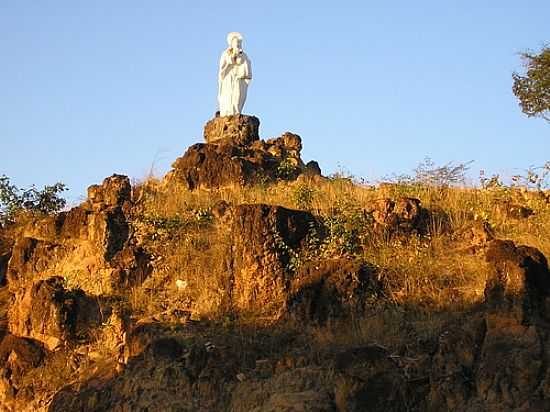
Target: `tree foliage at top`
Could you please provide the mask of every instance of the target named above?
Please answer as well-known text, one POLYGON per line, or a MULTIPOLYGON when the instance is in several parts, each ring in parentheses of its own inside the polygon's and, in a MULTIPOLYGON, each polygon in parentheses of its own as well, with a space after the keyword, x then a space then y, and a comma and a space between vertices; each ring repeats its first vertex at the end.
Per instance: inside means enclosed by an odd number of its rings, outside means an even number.
POLYGON ((67 201, 58 194, 66 190, 66 186, 62 183, 46 186, 41 190, 37 190, 34 185, 27 189, 21 189, 11 183, 7 176, 3 175, 0 178, 0 226, 8 224, 13 222, 17 214, 24 211, 47 214, 59 211, 65 207, 67 201))
POLYGON ((544 46, 540 53, 527 52, 521 53, 524 64, 526 70, 524 75, 513 73, 513 92, 518 99, 523 112, 530 117, 541 117, 550 123, 550 47, 544 46))

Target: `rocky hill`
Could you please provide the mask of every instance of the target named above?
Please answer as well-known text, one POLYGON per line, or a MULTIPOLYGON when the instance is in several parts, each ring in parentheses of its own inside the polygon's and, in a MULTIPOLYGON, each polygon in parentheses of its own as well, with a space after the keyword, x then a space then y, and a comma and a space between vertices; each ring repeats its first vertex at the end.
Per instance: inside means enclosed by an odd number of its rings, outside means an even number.
POLYGON ((131 185, 127 176, 114 175, 88 189, 88 199, 78 207, 53 215, 21 214, 15 224, 0 229, 0 326, 0 411, 346 411, 550 411, 550 274, 546 257, 550 254, 550 195, 545 192, 502 187, 492 190, 433 187, 416 184, 388 184, 371 187, 341 176, 323 177, 317 162, 302 162, 300 137, 289 132, 275 139, 260 140, 258 118, 243 115, 215 118, 205 125, 205 142, 191 146, 165 177, 131 185))

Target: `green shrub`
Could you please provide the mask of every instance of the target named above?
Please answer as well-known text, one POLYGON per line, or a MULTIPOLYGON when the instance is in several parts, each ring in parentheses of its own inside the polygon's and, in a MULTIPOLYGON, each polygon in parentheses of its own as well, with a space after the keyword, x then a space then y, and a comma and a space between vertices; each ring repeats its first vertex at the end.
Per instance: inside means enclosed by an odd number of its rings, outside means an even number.
POLYGON ((66 190, 66 186, 59 182, 50 186, 46 186, 41 190, 37 190, 34 185, 27 189, 21 189, 10 183, 8 176, 2 175, 0 178, 0 225, 4 225, 13 223, 17 214, 24 211, 46 214, 57 212, 66 207, 66 200, 59 196, 60 193, 66 190))

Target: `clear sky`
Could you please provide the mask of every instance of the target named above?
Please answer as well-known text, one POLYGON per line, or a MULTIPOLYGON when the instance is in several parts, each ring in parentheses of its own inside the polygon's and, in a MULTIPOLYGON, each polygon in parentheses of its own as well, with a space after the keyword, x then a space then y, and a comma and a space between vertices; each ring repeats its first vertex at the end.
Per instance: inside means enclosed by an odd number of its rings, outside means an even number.
POLYGON ((521 112, 511 90, 511 73, 522 68, 517 53, 528 48, 537 49, 550 40, 550 0, 441 1, 295 1, 79 0, 0 0, 0 174, 7 174, 19 186, 65 181, 74 200, 85 192, 86 187, 116 172, 141 180, 152 168, 162 176, 189 145, 202 140, 202 126, 216 111, 217 65, 228 31, 240 31, 244 37, 244 49, 252 60, 254 79, 249 89, 245 112, 260 117, 262 138, 275 137, 288 130, 303 136, 303 159, 317 159, 326 175, 340 168, 373 181, 391 173, 408 173, 427 155, 437 163, 473 161, 473 176, 480 169, 507 174, 550 160, 550 125, 543 120, 526 118, 521 112))

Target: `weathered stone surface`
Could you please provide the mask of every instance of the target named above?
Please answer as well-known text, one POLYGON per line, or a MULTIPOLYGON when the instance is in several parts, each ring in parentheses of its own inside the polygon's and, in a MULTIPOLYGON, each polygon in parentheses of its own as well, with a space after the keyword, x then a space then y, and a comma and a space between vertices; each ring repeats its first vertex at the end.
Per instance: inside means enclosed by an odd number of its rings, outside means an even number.
POLYGON ((150 272, 149 258, 141 248, 135 246, 131 241, 130 217, 131 213, 131 188, 128 177, 115 175, 104 180, 103 185, 90 187, 90 199, 80 206, 67 211, 41 218, 34 218, 26 223, 11 252, 11 257, 6 271, 9 287, 15 290, 27 282, 61 274, 82 287, 88 292, 96 294, 108 293, 141 282, 150 272))
POLYGON ((303 174, 310 177, 317 176, 321 176, 322 172, 320 167, 317 161, 310 161, 305 165, 303 174))
POLYGON ((392 360, 389 353, 382 347, 373 345, 348 349, 338 354, 335 360, 335 369, 337 373, 335 391, 335 403, 339 412, 351 412, 370 411, 374 412, 391 411, 406 411, 405 382, 398 367, 392 360))
POLYGON ((392 233, 413 233, 411 232, 423 233, 427 231, 429 220, 429 212, 421 206, 420 200, 413 198, 401 198, 394 200, 387 198, 376 201, 366 212, 371 214, 375 222, 375 228, 381 231, 392 233))
POLYGON ((216 188, 225 186, 250 184, 257 181, 257 177, 267 170, 275 169, 276 160, 259 152, 260 156, 256 157, 252 150, 235 146, 227 145, 195 144, 189 148, 183 157, 178 158, 172 166, 173 170, 169 174, 169 181, 174 180, 183 184, 190 190, 201 188, 216 188))
POLYGON ((21 336, 29 337, 42 342, 50 349, 54 349, 65 342, 86 338, 90 328, 98 325, 101 321, 100 307, 97 298, 88 297, 82 290, 66 290, 63 285, 63 277, 53 277, 48 279, 35 282, 30 288, 20 290, 16 295, 13 303, 9 310, 9 319, 8 326, 11 333, 21 336))
POLYGON ((167 175, 165 179, 169 183, 174 181, 182 184, 191 190, 202 188, 216 188, 234 185, 244 185, 262 183, 279 179, 290 180, 294 179, 304 171, 305 167, 300 157, 301 145, 300 136, 287 132, 280 137, 266 141, 256 139, 249 147, 221 140, 219 144, 196 144, 188 148, 185 154, 173 163, 173 169, 167 175))
POLYGON ((12 242, 7 239, 3 239, 0 234, 0 286, 1 286, 6 284, 6 276, 8 267, 8 263, 11 257, 12 249, 13 245, 12 242))
POLYGON ((27 373, 42 365, 46 356, 46 352, 41 343, 30 339, 7 334, 0 343, 0 407, 2 411, 15 411, 22 410, 21 405, 17 402, 16 397, 24 398, 28 398, 26 391, 24 380, 27 373))
POLYGON ((495 239, 495 235, 493 230, 488 222, 481 220, 476 220, 466 235, 470 238, 469 239, 471 246, 480 248, 485 246, 491 241, 495 239))
POLYGON ((42 274, 53 276, 54 267, 65 258, 72 248, 67 248, 59 244, 44 240, 38 240, 34 238, 25 237, 17 239, 12 252, 7 271, 8 286, 13 290, 28 283, 33 281, 33 279, 42 277, 42 274))
POLYGON ((290 250, 298 247, 307 235, 310 225, 314 220, 313 216, 307 212, 292 210, 283 207, 258 204, 253 205, 240 205, 234 208, 231 231, 232 241, 232 251, 231 270, 233 275, 232 303, 235 309, 242 310, 256 309, 261 310, 279 310, 283 305, 288 292, 288 283, 290 279, 289 266, 291 257, 290 250))
POLYGON ((217 351, 208 351, 204 344, 187 345, 173 338, 163 337, 153 341, 142 354, 131 359, 121 373, 102 383, 91 381, 82 385, 68 386, 56 394, 50 405, 48 410, 52 412, 87 410, 97 411, 101 410, 172 411, 209 411, 224 410, 226 383, 235 373, 231 360, 224 358, 224 354, 217 351))
POLYGON ((239 114, 237 115, 216 117, 207 122, 204 128, 204 138, 207 143, 223 144, 231 144, 248 146, 259 139, 259 128, 260 122, 258 117, 239 114))
POLYGON ((0 363, 4 368, 9 367, 12 369, 16 368, 24 370, 38 367, 42 362, 45 356, 45 351, 40 343, 31 339, 21 337, 10 334, 7 334, 2 340, 0 344, 0 363), (12 365, 7 365, 9 361, 12 365))
POLYGON ((125 202, 131 202, 132 190, 129 178, 127 176, 114 174, 103 181, 101 185, 93 185, 88 188, 88 201, 94 210, 117 206, 124 206, 125 202))
POLYGON ((485 321, 486 333, 479 359, 476 383, 478 402, 482 402, 490 411, 524 408, 540 397, 538 391, 548 360, 547 336, 548 332, 546 307, 550 291, 550 274, 545 256, 535 248, 524 246, 517 246, 510 240, 494 240, 489 245, 486 252, 486 259, 491 269, 485 287, 486 309, 485 321))
POLYGON ((516 246, 511 240, 495 240, 490 243, 486 252, 486 260, 490 263, 491 271, 486 283, 485 294, 487 304, 490 312, 501 313, 506 310, 507 316, 515 315, 519 322, 527 325, 536 323, 538 319, 546 317, 545 308, 546 301, 550 295, 550 274, 545 256, 537 249, 526 246, 516 246))
POLYGON ((265 148, 273 157, 286 160, 290 164, 301 169, 305 166, 301 160, 300 155, 302 148, 302 144, 300 136, 289 132, 286 132, 280 137, 272 139, 268 139, 265 143, 265 148))
POLYGON ((318 378, 326 371, 314 366, 293 369, 275 375, 267 379, 245 381, 237 385, 231 396, 231 402, 228 410, 232 412, 248 411, 253 412, 287 412, 291 411, 310 412, 334 412, 335 408, 331 395, 332 389, 327 383, 318 378))
POLYGON ((381 290, 381 286, 370 269, 363 262, 342 258, 310 263, 299 269, 292 284, 288 304, 289 317, 300 324, 311 322, 323 324, 331 320, 355 315, 360 316, 364 314, 364 310, 368 300, 375 298, 381 290))

